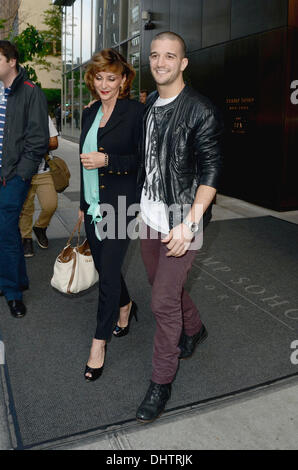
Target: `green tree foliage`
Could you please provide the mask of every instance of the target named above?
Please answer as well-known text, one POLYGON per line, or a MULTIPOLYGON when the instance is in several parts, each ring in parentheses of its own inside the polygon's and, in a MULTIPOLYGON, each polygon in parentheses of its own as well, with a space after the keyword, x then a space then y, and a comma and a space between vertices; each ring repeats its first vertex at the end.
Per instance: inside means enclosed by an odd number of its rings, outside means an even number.
POLYGON ((20 63, 30 62, 33 61, 36 56, 41 56, 40 57, 44 56, 44 40, 43 38, 34 26, 28 24, 26 29, 24 30, 18 35, 14 37, 14 42, 18 49, 19 55, 19 59, 20 63))
POLYGON ((34 69, 31 65, 26 64, 27 62, 34 62, 38 58, 44 58, 44 40, 43 38, 34 26, 28 24, 27 28, 18 35, 13 38, 13 41, 17 48, 19 53, 19 60, 20 64, 25 64, 24 67, 27 72, 28 78, 38 83, 36 73, 34 69))
MULTIPOLYGON (((38 79, 34 67, 39 66, 50 72, 52 70, 57 68, 51 63, 49 56, 61 56, 61 39, 62 17, 62 7, 54 6, 54 5, 44 12, 44 20, 43 22, 48 28, 42 31, 38 31, 33 25, 27 24, 27 28, 17 35, 12 37, 12 32, 10 32, 8 39, 15 43, 18 49, 20 58, 19 62, 23 65, 27 72, 29 78, 38 84, 38 79)), ((0 28, 4 28, 5 20, 0 20, 0 28)))
POLYGON ((43 88, 43 92, 44 92, 47 98, 49 109, 50 114, 54 114, 54 110, 56 107, 58 105, 56 104, 61 102, 61 89, 53 89, 43 88))
POLYGON ((63 11, 61 6, 53 6, 45 11, 44 14, 44 19, 43 23, 47 26, 47 30, 40 32, 44 38, 45 44, 45 49, 47 49, 47 55, 61 56, 61 41, 62 19, 62 13, 63 11))

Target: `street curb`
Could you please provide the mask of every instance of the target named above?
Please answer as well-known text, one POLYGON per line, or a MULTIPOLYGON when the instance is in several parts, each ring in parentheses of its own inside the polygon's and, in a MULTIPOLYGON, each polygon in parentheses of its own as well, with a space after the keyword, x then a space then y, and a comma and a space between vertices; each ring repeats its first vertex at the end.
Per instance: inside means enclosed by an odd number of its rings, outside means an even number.
POLYGON ((0 424, 0 450, 9 450, 13 449, 13 441, 12 437, 14 434, 14 426, 12 417, 9 411, 9 396, 8 389, 6 381, 6 370, 7 368, 5 360, 5 344, 2 338, 0 330, 0 415, 1 419, 0 424))

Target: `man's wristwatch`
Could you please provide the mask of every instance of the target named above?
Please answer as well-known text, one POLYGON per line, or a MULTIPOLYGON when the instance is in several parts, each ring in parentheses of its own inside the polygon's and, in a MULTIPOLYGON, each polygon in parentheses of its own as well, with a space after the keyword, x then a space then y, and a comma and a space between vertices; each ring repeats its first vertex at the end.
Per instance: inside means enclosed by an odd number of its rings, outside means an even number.
POLYGON ((189 228, 192 233, 196 233, 199 229, 199 224, 191 221, 183 221, 184 224, 189 228))

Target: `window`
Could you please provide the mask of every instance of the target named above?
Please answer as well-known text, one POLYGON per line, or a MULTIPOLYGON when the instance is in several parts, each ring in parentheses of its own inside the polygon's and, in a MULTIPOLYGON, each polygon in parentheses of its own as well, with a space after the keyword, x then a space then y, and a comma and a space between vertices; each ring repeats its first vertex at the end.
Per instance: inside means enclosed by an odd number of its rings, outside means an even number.
POLYGON ((136 47, 140 44, 140 39, 138 36, 136 39, 135 37, 132 41, 132 45, 136 47))
POLYGON ((73 62, 76 66, 77 65, 81 63, 81 0, 78 0, 74 3, 73 8, 73 62))
POLYGON ((91 20, 92 16, 91 7, 91 0, 83 0, 82 4, 83 6, 82 29, 82 61, 84 62, 90 59, 90 58, 92 54, 91 34, 92 28, 91 20))
POLYGON ((92 19, 93 24, 92 25, 92 54, 97 51, 101 50, 103 47, 103 8, 104 0, 93 0, 92 19))
POLYGON ((66 64, 66 68, 69 69, 69 67, 72 67, 72 7, 66 7, 66 15, 65 19, 66 23, 66 37, 65 46, 66 64))
POLYGON ((132 9, 132 22, 135 23, 139 20, 139 7, 138 5, 136 6, 132 9))
POLYGON ((74 0, 71 6, 63 6, 63 12, 62 39, 63 49, 62 53, 63 71, 62 89, 63 119, 62 134, 78 141, 80 134, 80 118, 84 105, 88 104, 92 98, 84 81, 85 65, 90 59, 94 52, 99 51, 105 47, 112 47, 120 51, 136 71, 136 77, 133 83, 132 96, 138 99, 139 89, 140 54, 140 15, 141 9, 139 0, 123 0, 123 4, 117 0, 74 0), (127 40, 128 36, 133 39, 127 40))

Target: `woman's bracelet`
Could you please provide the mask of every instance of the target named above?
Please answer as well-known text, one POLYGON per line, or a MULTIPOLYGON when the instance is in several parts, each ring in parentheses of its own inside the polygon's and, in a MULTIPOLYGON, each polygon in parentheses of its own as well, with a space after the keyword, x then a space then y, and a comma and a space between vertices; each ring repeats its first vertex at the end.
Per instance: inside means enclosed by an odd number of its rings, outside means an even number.
POLYGON ((103 154, 105 155, 104 166, 107 167, 109 162, 109 157, 107 153, 103 154))

